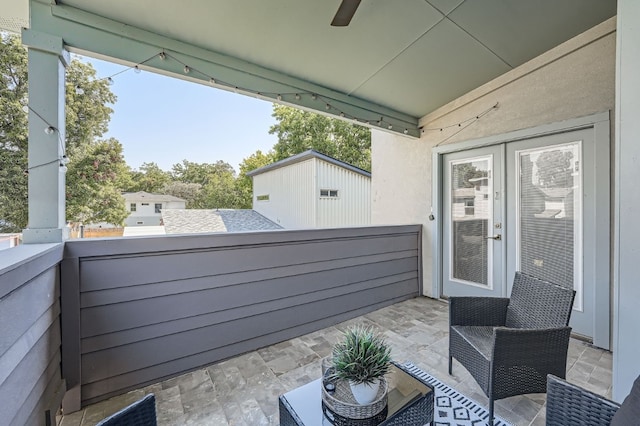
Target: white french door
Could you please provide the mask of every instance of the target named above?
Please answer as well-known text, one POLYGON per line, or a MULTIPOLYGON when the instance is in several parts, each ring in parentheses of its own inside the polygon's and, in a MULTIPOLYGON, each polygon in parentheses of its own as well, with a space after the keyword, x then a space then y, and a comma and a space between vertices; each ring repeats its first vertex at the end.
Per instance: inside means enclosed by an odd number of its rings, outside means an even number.
POLYGON ((443 295, 448 296, 477 295, 490 296, 502 296, 505 292, 502 277, 503 261, 502 218, 502 146, 493 146, 444 155, 445 172, 443 193, 444 201, 443 256, 445 260, 443 283, 443 295))
POLYGON ((594 272, 597 256, 596 237, 608 229, 608 223, 597 223, 596 189, 595 172, 584 164, 596 164, 593 128, 579 130, 443 154, 441 163, 442 179, 441 202, 442 210, 441 295, 446 296, 509 296, 515 272, 520 271, 557 284, 575 289, 576 295, 571 321, 573 332, 590 338, 596 335, 596 329, 610 320, 597 313, 595 294, 604 295, 608 282, 597 283, 594 272))

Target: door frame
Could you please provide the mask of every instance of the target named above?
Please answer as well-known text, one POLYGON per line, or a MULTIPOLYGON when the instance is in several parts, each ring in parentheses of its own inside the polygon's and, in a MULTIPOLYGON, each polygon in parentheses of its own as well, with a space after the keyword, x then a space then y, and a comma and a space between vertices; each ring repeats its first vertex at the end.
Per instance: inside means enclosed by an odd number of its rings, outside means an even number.
MULTIPOLYGON (((442 186, 445 167, 442 160, 445 154, 488 146, 501 144, 585 129, 592 129, 595 143, 595 157, 599 164, 607 164, 607 167, 594 167, 594 165, 584 165, 592 168, 595 183, 596 233, 593 237, 595 247, 593 259, 583 259, 583 265, 591 265, 590 270, 594 276, 595 284, 594 305, 594 328, 593 345, 609 350, 611 341, 611 285, 612 281, 610 262, 611 227, 610 214, 611 201, 610 196, 611 165, 610 158, 610 143, 611 137, 610 110, 591 115, 510 132, 432 148, 432 218, 431 224, 432 244, 432 295, 436 298, 442 297, 443 269, 443 205, 444 197, 442 186), (607 283, 610 285, 598 285, 598 283, 607 283)), ((506 250, 503 250, 504 267, 502 273, 506 289, 506 250)), ((504 178, 501 188, 503 199, 506 195, 505 190, 506 180, 504 178)), ((507 220, 506 203, 503 203, 503 220, 507 220)), ((506 170, 506 151, 503 157, 503 170, 506 170)), ((503 222, 503 230, 507 226, 503 222)))

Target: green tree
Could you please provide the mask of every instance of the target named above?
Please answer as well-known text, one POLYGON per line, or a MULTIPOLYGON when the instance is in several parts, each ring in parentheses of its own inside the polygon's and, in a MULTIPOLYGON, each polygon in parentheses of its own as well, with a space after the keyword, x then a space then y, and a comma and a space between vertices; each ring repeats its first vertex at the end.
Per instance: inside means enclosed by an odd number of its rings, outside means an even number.
POLYGON ((240 208, 239 203, 239 197, 235 185, 235 177, 232 172, 224 172, 211 174, 207 182, 202 188, 198 197, 195 203, 197 208, 206 209, 211 209, 226 208, 231 209, 240 208))
POLYGON ((0 232, 18 232, 27 225, 27 187, 28 177, 25 171, 27 167, 27 114, 23 109, 27 102, 27 57, 18 37, 0 34, 0 232))
POLYGON ((164 186, 172 182, 172 178, 171 173, 163 170, 154 162, 148 163, 144 162, 140 167, 139 170, 133 170, 129 172, 129 180, 128 185, 122 187, 123 191, 128 192, 134 192, 143 191, 153 193, 161 191, 164 186))
POLYGON ((125 207, 125 202, 117 185, 119 175, 126 173, 127 166, 123 157, 121 144, 116 140, 112 138, 90 144, 82 153, 77 154, 67 173, 67 218, 73 223, 90 223, 105 222, 113 224, 122 224, 129 213, 125 207))
POLYGON ((176 181, 173 181, 164 185, 160 192, 164 194, 175 196, 186 200, 186 209, 195 208, 199 200, 202 186, 201 184, 193 183, 188 183, 176 181))
MULTIPOLYGON (((27 178, 25 171, 28 167, 27 156, 28 149, 27 114, 24 107, 28 104, 27 75, 27 52, 16 35, 0 34, 0 231, 18 231, 26 227, 28 219, 27 178)), ((108 105, 115 103, 116 97, 110 90, 107 82, 96 78, 95 70, 89 65, 85 64, 74 58, 66 71, 66 155, 70 161, 68 165, 70 175, 75 174, 76 163, 97 149, 96 142, 106 131, 112 110, 108 105)), ((78 197, 75 188, 71 188, 73 178, 67 186, 67 219, 71 221, 79 221, 84 219, 73 215, 81 211, 83 217, 90 217, 99 222, 110 222, 120 217, 118 211, 110 211, 109 207, 118 205, 111 200, 120 194, 112 193, 113 185, 110 180, 94 183, 98 186, 103 185, 103 190, 96 193, 108 198, 104 203, 97 202, 84 206, 75 203, 84 203, 83 197, 78 197)), ((113 173, 121 173, 123 168, 114 166, 113 173)))
POLYGON ((201 163, 191 162, 185 159, 180 163, 174 164, 172 167, 172 175, 174 180, 187 183, 197 183, 205 186, 213 175, 225 173, 230 173, 235 177, 235 172, 231 165, 225 162, 220 160, 215 163, 201 163))
POLYGON ((263 153, 259 150, 243 160, 239 167, 240 171, 235 183, 236 190, 238 197, 238 208, 248 209, 252 208, 252 201, 253 191, 252 178, 246 175, 247 173, 272 163, 275 161, 273 152, 263 153))
POLYGON ((278 122, 270 128, 269 133, 277 135, 278 141, 273 147, 275 161, 287 158, 293 155, 312 149, 365 170, 371 170, 371 134, 368 128, 336 119, 286 106, 273 104, 273 116, 278 122))

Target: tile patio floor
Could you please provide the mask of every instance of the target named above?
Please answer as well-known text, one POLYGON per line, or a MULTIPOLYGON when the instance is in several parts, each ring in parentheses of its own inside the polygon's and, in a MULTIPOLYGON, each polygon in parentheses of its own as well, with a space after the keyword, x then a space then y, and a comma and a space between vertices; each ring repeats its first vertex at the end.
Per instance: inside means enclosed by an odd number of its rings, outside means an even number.
MULTIPOLYGON (((441 301, 421 297, 393 305, 325 329, 233 358, 87 407, 84 410, 62 417, 61 426, 89 426, 150 392, 154 392, 157 399, 158 425, 278 425, 278 395, 320 377, 320 358, 327 356, 343 330, 351 324, 366 323, 384 333, 393 350, 393 358, 399 362, 410 361, 467 396, 487 406, 487 399, 473 379, 461 365, 454 361, 453 376, 447 374, 448 335, 448 305, 441 301)), ((611 380, 612 354, 573 338, 570 343, 567 376, 568 380, 607 397, 611 397, 611 380)), ((504 399, 496 402, 496 414, 518 426, 544 425, 546 395, 532 394, 504 399)))

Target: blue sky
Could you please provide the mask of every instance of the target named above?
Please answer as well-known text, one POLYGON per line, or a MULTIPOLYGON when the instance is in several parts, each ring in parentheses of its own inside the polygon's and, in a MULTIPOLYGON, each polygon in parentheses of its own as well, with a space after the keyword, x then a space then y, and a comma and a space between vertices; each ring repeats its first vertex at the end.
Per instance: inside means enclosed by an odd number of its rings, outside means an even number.
MULTIPOLYGON (((277 141, 276 135, 268 135, 268 129, 276 122, 272 115, 272 104, 258 99, 143 71, 139 73, 130 70, 114 77, 111 89, 118 97, 106 137, 114 137, 123 144, 126 163, 133 168, 138 168, 143 162, 156 162, 163 170, 170 170, 171 166, 185 159, 193 162, 210 163, 220 160, 228 162, 237 172, 239 163, 257 150, 268 151, 277 141)), ((97 71, 98 78, 105 78, 127 68, 123 66, 86 57, 80 57, 84 61, 90 62, 97 71)))

